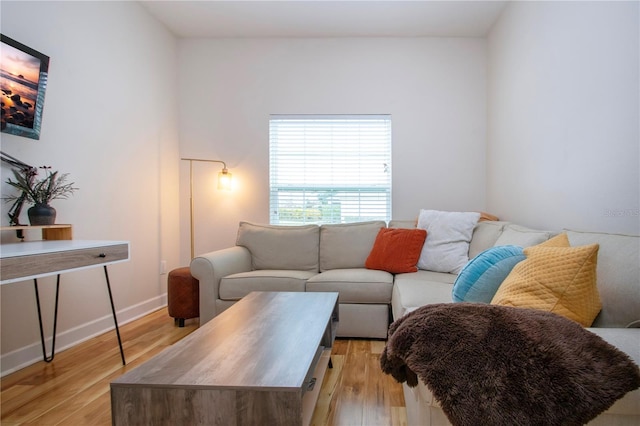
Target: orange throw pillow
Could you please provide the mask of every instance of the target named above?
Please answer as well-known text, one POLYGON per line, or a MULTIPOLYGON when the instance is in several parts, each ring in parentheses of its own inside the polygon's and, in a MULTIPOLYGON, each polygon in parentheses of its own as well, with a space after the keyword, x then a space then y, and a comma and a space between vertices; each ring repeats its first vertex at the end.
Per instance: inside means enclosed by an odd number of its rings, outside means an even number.
POLYGON ((367 269, 383 270, 392 273, 402 273, 417 272, 417 264, 425 241, 427 236, 427 231, 423 229, 381 228, 377 236, 372 249, 365 263, 367 269))

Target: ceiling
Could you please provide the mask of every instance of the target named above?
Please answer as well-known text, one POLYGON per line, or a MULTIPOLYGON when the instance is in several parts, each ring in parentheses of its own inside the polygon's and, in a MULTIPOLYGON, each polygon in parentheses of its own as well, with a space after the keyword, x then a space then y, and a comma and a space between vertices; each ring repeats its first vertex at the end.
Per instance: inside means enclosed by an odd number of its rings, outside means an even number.
POLYGON ((481 37, 486 36, 508 1, 485 1, 481 0, 463 1, 424 1, 362 0, 340 1, 285 0, 275 1, 188 1, 141 0, 141 4, 173 33, 181 38, 256 37, 481 37))

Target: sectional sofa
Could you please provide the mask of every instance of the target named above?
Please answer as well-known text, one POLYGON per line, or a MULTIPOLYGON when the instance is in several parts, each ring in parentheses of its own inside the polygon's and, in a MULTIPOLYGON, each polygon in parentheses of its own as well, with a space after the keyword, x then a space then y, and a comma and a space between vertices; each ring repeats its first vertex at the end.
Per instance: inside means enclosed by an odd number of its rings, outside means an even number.
POLYGON ((365 262, 380 229, 387 226, 383 221, 368 222, 344 225, 272 226, 240 222, 236 246, 198 256, 191 263, 191 274, 200 281, 200 323, 204 324, 252 291, 278 291, 339 292, 340 318, 337 336, 349 337, 386 338, 390 317, 390 308, 394 276, 384 271, 365 269, 365 262))
MULTIPOLYGON (((365 264, 380 230, 388 226, 383 220, 350 224, 284 227, 240 222, 236 246, 197 256, 191 263, 191 274, 200 281, 200 323, 205 323, 252 291, 330 291, 339 293, 340 318, 337 336, 386 339, 390 322, 423 305, 452 302, 452 288, 458 274, 425 270, 394 274, 381 270, 366 269, 365 264)), ((598 243, 597 284, 603 309, 589 329, 628 354, 636 363, 640 364, 640 237, 566 230, 571 246, 598 243)), ((490 247, 509 245, 528 247, 544 242, 558 233, 531 229, 505 221, 481 221, 474 227, 468 246, 468 259, 472 259, 490 247)), ((449 423, 427 387, 422 384, 414 388, 404 387, 409 424, 432 425, 449 423)), ((630 392, 592 424, 640 424, 640 389, 630 392)), ((392 220, 388 228, 415 228, 417 222, 392 220)))

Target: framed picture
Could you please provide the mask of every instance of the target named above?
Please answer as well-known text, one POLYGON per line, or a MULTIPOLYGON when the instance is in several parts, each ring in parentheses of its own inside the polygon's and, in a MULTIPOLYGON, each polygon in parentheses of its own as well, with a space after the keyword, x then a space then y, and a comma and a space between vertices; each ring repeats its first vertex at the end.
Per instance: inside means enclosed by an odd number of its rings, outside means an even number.
POLYGON ((36 140, 40 138, 40 133, 45 93, 47 81, 49 62, 49 57, 14 40, 0 33, 0 92, 2 104, 1 114, 1 132, 32 138, 36 140))

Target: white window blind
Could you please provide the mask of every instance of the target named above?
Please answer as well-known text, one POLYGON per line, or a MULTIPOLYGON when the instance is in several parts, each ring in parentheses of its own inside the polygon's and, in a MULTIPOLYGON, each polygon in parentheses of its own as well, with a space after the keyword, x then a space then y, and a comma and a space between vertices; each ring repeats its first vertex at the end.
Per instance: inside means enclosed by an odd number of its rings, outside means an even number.
POLYGON ((282 115, 271 115, 270 120, 270 223, 284 225, 343 223, 371 220, 389 220, 391 215, 391 115, 340 115, 336 116, 282 115))

